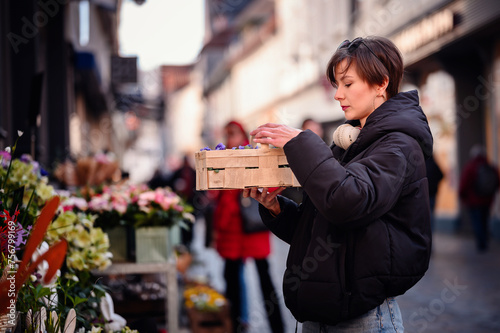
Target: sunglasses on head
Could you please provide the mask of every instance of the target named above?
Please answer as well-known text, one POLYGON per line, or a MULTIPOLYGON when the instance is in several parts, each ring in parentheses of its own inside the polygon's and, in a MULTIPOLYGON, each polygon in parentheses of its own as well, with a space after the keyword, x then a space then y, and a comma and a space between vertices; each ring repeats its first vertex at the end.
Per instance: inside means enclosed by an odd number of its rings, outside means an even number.
POLYGON ((347 48, 348 53, 351 54, 362 44, 368 49, 370 53, 372 53, 375 57, 384 67, 387 71, 387 68, 381 60, 372 50, 368 45, 363 42, 363 38, 359 37, 358 37, 351 41, 347 40, 346 40, 341 43, 337 49, 337 50, 345 48, 347 48))

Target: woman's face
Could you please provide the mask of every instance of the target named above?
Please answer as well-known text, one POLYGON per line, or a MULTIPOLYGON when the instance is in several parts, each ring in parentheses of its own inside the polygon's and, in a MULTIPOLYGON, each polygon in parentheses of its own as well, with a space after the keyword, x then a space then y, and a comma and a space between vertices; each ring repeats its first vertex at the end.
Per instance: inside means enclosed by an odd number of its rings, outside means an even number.
POLYGON ((238 126, 234 125, 230 125, 225 128, 225 130, 226 144, 227 148, 237 147, 244 144, 247 139, 246 137, 241 131, 238 126))
POLYGON ((346 120, 354 120, 358 119, 361 123, 361 127, 363 127, 367 118, 376 108, 382 104, 383 100, 376 98, 378 93, 376 86, 373 86, 362 80, 356 72, 356 63, 352 62, 348 70, 344 71, 348 60, 344 60, 335 67, 335 79, 336 77, 338 87, 336 92, 334 98, 339 101, 343 111, 344 111, 346 120))

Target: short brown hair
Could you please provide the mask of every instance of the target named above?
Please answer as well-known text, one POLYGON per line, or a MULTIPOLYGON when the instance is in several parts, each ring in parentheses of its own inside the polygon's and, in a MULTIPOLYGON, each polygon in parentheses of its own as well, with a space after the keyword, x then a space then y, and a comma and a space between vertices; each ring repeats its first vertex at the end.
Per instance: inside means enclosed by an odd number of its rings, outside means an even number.
POLYGON ((337 65, 345 59, 347 60, 346 72, 354 61, 356 64, 357 73, 362 80, 372 85, 378 85, 384 82, 386 76, 389 80, 387 91, 389 99, 397 94, 403 77, 404 69, 402 57, 400 52, 393 42, 384 37, 374 36, 375 37, 360 38, 354 39, 353 42, 344 42, 332 56, 327 66, 326 75, 333 87, 337 87, 337 82, 335 78, 335 69, 337 65))

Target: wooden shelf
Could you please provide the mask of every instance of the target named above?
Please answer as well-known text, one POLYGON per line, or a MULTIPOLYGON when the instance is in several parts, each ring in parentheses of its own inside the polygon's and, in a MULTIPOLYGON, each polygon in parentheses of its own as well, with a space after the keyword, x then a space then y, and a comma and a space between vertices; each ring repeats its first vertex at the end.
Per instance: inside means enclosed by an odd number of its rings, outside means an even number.
POLYGON ((167 294, 164 302, 165 314, 165 322, 169 332, 177 332, 179 328, 178 317, 179 312, 178 305, 178 297, 177 276, 176 265, 173 259, 172 262, 156 263, 114 263, 105 270, 101 271, 95 270, 91 273, 98 276, 113 275, 149 274, 154 274, 156 273, 165 274, 167 285, 167 294))

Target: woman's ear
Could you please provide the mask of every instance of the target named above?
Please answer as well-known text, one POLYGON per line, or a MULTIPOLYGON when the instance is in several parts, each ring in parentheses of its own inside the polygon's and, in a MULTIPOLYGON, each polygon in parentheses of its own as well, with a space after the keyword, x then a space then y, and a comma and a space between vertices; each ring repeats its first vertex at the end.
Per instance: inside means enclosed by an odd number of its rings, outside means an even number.
POLYGON ((376 86, 377 94, 379 96, 384 96, 388 86, 389 82, 389 79, 386 75, 382 84, 376 86))

